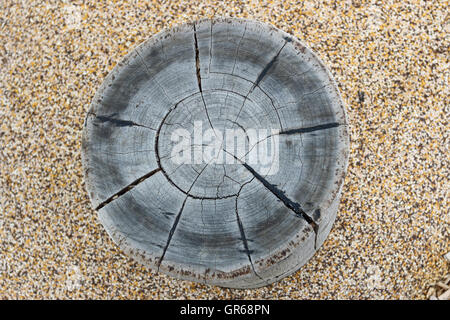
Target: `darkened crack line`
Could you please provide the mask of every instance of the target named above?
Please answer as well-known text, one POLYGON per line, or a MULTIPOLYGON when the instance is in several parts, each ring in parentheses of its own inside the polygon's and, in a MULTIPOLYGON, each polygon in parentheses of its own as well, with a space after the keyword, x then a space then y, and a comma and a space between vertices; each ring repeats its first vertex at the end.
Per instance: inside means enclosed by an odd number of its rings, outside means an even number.
POLYGON ((202 83, 200 69, 199 49, 198 46, 197 33, 195 24, 193 25, 194 31, 194 42, 195 52, 196 72, 198 85, 202 100, 207 118, 210 125, 217 137, 210 118, 209 115, 204 97, 202 87, 202 83))
POLYGON ((285 42, 281 48, 280 48, 276 54, 269 62, 260 73, 257 78, 255 82, 253 84, 251 88, 244 99, 237 116, 236 115, 235 122, 236 122, 239 117, 242 110, 248 97, 253 91, 256 87, 259 87, 259 84, 266 75, 268 72, 270 70, 277 60, 281 52, 284 48, 288 42, 286 40, 285 42))
POLYGON ((242 165, 255 176, 257 180, 258 180, 270 191, 279 199, 290 209, 298 215, 303 217, 306 221, 314 227, 317 225, 313 220, 301 207, 299 203, 293 201, 287 197, 283 191, 279 189, 274 185, 269 182, 263 177, 259 174, 250 166, 246 163, 242 161, 242 165))
MULTIPOLYGON (((305 219, 307 223, 311 226, 315 234, 314 243, 314 247, 317 251, 317 239, 318 237, 319 225, 303 210, 299 204, 291 200, 286 196, 284 192, 280 190, 274 185, 269 182, 263 177, 256 172, 253 168, 244 162, 225 150, 224 151, 232 156, 237 160, 259 181, 280 200, 282 201, 285 206, 294 212, 295 216, 305 219)), ((236 196, 236 200, 245 184, 250 183, 253 179, 253 177, 250 181, 242 185, 241 188, 236 196)), ((236 208, 237 211, 237 205, 236 208)))
POLYGON ((283 202, 286 207, 290 209, 298 216, 304 218, 307 222, 312 228, 315 234, 314 247, 317 250, 317 239, 319 226, 301 207, 299 203, 293 201, 287 197, 283 191, 279 189, 274 185, 269 182, 263 177, 256 172, 252 167, 247 164, 243 162, 242 165, 255 176, 257 180, 258 180, 270 191, 279 199, 283 202))
POLYGON ((165 256, 167 250, 170 244, 172 238, 177 226, 179 221, 186 202, 188 198, 187 196, 186 196, 179 211, 171 228, 169 232, 169 235, 165 246, 163 250, 163 252, 160 258, 157 263, 157 272, 159 272, 159 269, 162 262, 165 256))
POLYGON ((198 46, 197 33, 195 23, 193 27, 194 29, 194 40, 195 54, 196 72, 197 80, 200 93, 201 91, 202 93, 202 84, 200 70, 199 50, 198 46))
POLYGON ((236 180, 232 178, 226 174, 225 173, 224 178, 227 178, 237 184, 239 184, 241 183, 236 180))
POLYGON ((173 235, 176 229, 184 208, 189 195, 189 193, 195 184, 198 179, 206 168, 208 167, 209 163, 208 162, 203 168, 194 180, 191 185, 188 191, 180 209, 170 230, 168 238, 162 254, 157 264, 157 270, 159 273, 159 269, 162 262, 165 256, 167 250, 169 246, 173 235))
POLYGON ((251 255, 253 251, 249 249, 248 244, 248 242, 245 233, 241 220, 238 213, 237 200, 238 197, 236 197, 236 217, 242 241, 244 246, 244 250, 247 256, 251 266, 252 270, 257 277, 264 281, 264 279, 256 272, 253 261, 251 255))
POLYGON ((265 280, 256 272, 251 255, 253 251, 249 249, 248 242, 244 229, 243 225, 238 212, 238 198, 244 186, 252 181, 253 181, 253 177, 251 180, 243 184, 238 192, 236 196, 235 203, 235 209, 236 217, 242 241, 244 246, 244 250, 247 256, 251 266, 252 270, 257 277, 261 280, 265 282, 265 280))
POLYGON ((225 150, 224 151, 232 156, 242 164, 255 178, 259 181, 280 200, 284 203, 284 205, 296 214, 296 216, 304 218, 307 222, 313 229, 317 236, 318 229, 318 225, 301 207, 299 203, 293 201, 287 197, 283 191, 279 189, 274 185, 269 182, 263 177, 259 174, 250 166, 246 163, 232 154, 225 150))
POLYGON ((249 151, 245 153, 243 157, 241 159, 246 157, 258 144, 276 135, 286 135, 302 133, 307 133, 322 130, 333 128, 341 126, 345 126, 345 124, 335 123, 327 123, 329 124, 317 125, 317 126, 301 128, 291 129, 272 134, 269 135, 253 144, 249 149, 249 151))
POLYGON ((293 129, 282 131, 279 132, 280 135, 285 135, 301 133, 307 133, 321 130, 333 128, 341 126, 341 124, 336 122, 332 122, 334 123, 329 123, 315 126, 311 127, 301 128, 293 129))
POLYGON ((97 120, 101 123, 106 123, 108 122, 118 127, 129 127, 134 126, 143 127, 151 130, 156 131, 156 129, 143 125, 142 125, 130 120, 126 120, 114 118, 117 114, 116 113, 109 115, 97 115, 94 113, 90 112, 90 114, 94 115, 96 120, 97 120))
POLYGON ((259 86, 259 84, 268 72, 270 70, 277 60, 281 52, 284 48, 285 46, 288 42, 286 41, 277 53, 265 67, 260 73, 257 78, 252 89, 253 91, 254 87, 259 86))
POLYGON ((154 170, 137 179, 104 201, 98 205, 95 209, 95 210, 99 210, 114 200, 123 195, 132 189, 140 183, 142 182, 161 170, 162 169, 158 168, 154 170))

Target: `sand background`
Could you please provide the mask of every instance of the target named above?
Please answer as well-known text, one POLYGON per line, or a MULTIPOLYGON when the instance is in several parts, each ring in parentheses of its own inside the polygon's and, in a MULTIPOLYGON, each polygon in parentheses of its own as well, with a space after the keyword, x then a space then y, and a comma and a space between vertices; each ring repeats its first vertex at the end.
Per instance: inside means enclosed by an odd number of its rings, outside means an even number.
POLYGON ((424 298, 429 285, 450 270, 442 256, 450 250, 448 199, 449 181, 449 18, 448 1, 170 1, 92 1, 18 1, 2 0, 0 8, 0 299, 128 298, 163 299, 169 298, 310 299, 424 298), (108 237, 91 206, 84 186, 80 153, 83 122, 93 95, 108 72, 134 47, 156 32, 182 22, 222 16, 243 17, 270 23, 307 43, 328 66, 336 79, 347 107, 351 144, 349 167, 337 220, 326 242, 313 258, 297 273, 271 286, 255 290, 232 290, 181 281, 148 270, 121 253, 108 237))

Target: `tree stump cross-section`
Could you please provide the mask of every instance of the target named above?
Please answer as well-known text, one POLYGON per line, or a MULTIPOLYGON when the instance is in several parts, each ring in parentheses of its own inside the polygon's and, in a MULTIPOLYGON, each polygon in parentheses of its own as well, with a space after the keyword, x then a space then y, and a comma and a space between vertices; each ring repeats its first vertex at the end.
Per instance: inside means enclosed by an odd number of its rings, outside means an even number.
POLYGON ((348 160, 349 143, 345 110, 335 82, 326 68, 312 51, 292 36, 269 25, 250 20, 236 19, 214 19, 181 25, 154 35, 126 56, 107 77, 96 94, 87 115, 83 131, 82 154, 86 185, 91 201, 108 233, 124 252, 153 269, 181 279, 234 288, 253 288, 267 285, 295 272, 311 258, 327 237, 335 219, 348 160))

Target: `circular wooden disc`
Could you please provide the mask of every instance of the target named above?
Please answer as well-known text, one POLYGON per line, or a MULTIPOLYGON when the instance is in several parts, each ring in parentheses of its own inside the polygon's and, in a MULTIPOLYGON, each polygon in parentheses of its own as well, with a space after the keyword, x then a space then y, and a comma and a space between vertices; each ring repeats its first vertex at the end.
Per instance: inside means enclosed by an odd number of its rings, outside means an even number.
POLYGON ((227 287, 250 288, 267 285, 293 273, 308 261, 325 240, 335 219, 348 158, 348 137, 345 112, 337 87, 330 74, 314 53, 295 38, 271 26, 253 21, 236 19, 207 20, 179 26, 153 36, 124 58, 108 76, 95 96, 85 123, 82 154, 87 188, 93 205, 98 211, 100 221, 114 241, 128 254, 154 269, 179 278, 227 287))

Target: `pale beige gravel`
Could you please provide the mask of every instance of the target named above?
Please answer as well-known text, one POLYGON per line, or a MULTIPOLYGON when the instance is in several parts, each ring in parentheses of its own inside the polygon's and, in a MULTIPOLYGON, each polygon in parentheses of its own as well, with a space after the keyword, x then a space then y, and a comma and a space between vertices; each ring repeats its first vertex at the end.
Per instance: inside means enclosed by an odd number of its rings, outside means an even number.
POLYGON ((234 1, 110 2, 13 1, 3 0, 0 6, 0 298, 115 298, 160 298, 241 298, 250 299, 425 298, 428 287, 449 272, 449 265, 442 256, 450 251, 448 194, 449 186, 449 14, 447 1, 299 1, 292 5, 289 1, 248 2, 234 1), (231 290, 180 281, 151 272, 122 254, 108 237, 90 206, 83 182, 80 154, 81 130, 90 101, 105 76, 124 55, 152 34, 178 23, 214 16, 246 17, 271 23, 301 39, 311 47, 330 68, 338 83, 347 106, 351 138, 350 162, 338 218, 325 244, 308 264, 295 274, 274 285, 256 290, 231 290))

